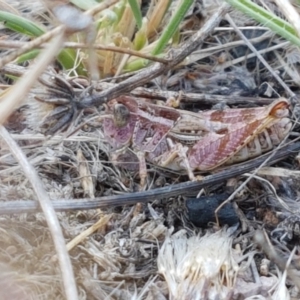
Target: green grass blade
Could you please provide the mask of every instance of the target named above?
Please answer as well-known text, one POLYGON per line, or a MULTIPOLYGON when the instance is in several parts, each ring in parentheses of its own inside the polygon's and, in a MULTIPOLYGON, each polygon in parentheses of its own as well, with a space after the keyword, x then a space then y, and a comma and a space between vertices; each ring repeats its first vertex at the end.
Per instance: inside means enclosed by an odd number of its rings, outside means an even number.
POLYGON ((256 4, 249 0, 225 0, 235 8, 254 19, 263 25, 271 29, 271 30, 297 46, 300 46, 300 40, 297 35, 296 31, 294 29, 289 23, 282 19, 278 17, 274 14, 266 10, 262 7, 256 4))
POLYGON ((170 39, 171 39, 177 30, 181 22, 191 6, 194 2, 194 0, 183 0, 181 4, 175 13, 172 17, 170 21, 160 37, 156 46, 152 52, 151 54, 153 55, 157 55, 161 53, 165 48, 170 39))
MULTIPOLYGON (((64 69, 69 70, 74 68, 74 63, 76 59, 76 51, 73 49, 65 49, 61 51, 57 57, 57 61, 62 65, 64 69)), ((37 57, 41 50, 39 49, 35 49, 30 51, 29 51, 22 55, 18 57, 19 58, 15 61, 19 64, 29 60, 31 60, 37 57)), ((76 69, 76 72, 80 75, 86 75, 86 71, 81 63, 76 69)))
POLYGON ((128 2, 130 6, 132 11, 138 27, 138 29, 141 29, 142 25, 142 16, 140 6, 137 0, 128 0, 128 2))
POLYGON ((42 35, 45 31, 40 27, 33 22, 27 19, 20 16, 15 15, 11 13, 3 11, 0 11, 0 23, 1 21, 5 22, 5 26, 19 33, 24 34, 30 36, 34 36, 36 37, 42 35))
POLYGON ((31 60, 37 57, 41 50, 35 49, 30 51, 29 51, 25 53, 24 54, 19 56, 16 61, 19 65, 20 64, 29 60, 31 60))
MULTIPOLYGON (((77 52, 73 49, 65 49, 61 51, 57 57, 58 62, 63 66, 63 68, 67 70, 74 69, 74 66, 76 59, 77 52)), ((87 72, 82 63, 80 63, 76 68, 76 72, 80 75, 86 76, 87 74, 87 72)))

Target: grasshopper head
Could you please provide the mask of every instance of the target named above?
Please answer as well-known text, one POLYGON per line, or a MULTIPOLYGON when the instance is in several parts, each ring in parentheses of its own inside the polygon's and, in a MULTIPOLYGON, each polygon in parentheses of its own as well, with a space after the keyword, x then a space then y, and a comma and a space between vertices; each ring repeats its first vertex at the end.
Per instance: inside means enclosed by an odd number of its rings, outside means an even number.
POLYGON ((126 106, 122 104, 116 103, 113 108, 113 116, 114 122, 117 127, 122 127, 126 125, 128 123, 130 115, 130 112, 126 106))

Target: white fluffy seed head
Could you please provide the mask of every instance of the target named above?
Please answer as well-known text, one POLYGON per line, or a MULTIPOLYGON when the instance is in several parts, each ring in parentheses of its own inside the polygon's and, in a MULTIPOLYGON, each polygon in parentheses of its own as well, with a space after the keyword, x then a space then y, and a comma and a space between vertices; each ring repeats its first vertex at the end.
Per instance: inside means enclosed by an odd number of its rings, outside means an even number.
POLYGON ((232 252, 232 239, 225 229, 212 234, 207 234, 201 238, 196 236, 190 238, 184 237, 169 237, 163 245, 159 253, 158 260, 158 270, 164 276, 169 288, 170 299, 201 299, 204 292, 209 294, 209 300, 212 295, 219 295, 223 300, 223 295, 227 295, 233 287, 238 270, 238 266, 233 257, 232 252))

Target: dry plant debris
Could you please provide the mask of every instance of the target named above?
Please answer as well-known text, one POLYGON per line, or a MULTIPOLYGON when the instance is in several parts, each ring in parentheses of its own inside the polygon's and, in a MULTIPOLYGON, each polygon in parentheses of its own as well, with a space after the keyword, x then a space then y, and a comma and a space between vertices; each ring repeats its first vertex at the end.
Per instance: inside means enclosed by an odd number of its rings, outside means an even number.
MULTIPOLYGON (((147 1, 106 0, 99 3, 94 0, 72 4, 67 1, 4 1, 0 3, 1 11, 11 13, 0 18, 12 18, 2 24, 0 44, 1 86, 0 119, 3 126, 0 131, 0 225, 1 235, 0 269, 0 299, 185 299, 299 299, 299 247, 300 231, 299 202, 299 161, 296 156, 299 146, 299 49, 222 1, 192 1, 172 38, 162 45, 160 39, 185 1, 147 1), (238 149, 248 153, 255 150, 254 160, 236 165, 238 151, 228 159, 229 166, 204 173, 201 182, 190 182, 195 173, 181 174, 182 168, 173 167, 180 159, 171 161, 172 170, 163 168, 165 164, 158 164, 154 152, 147 154, 147 167, 134 150, 152 146, 150 137, 146 137, 146 145, 132 138, 128 153, 120 153, 117 164, 111 146, 117 141, 108 139, 107 129, 122 127, 134 113, 141 115, 150 108, 154 111, 153 120, 167 118, 160 111, 167 112, 170 128, 163 132, 185 146, 177 151, 191 147, 182 137, 193 135, 186 130, 187 118, 194 118, 201 110, 203 116, 213 109, 219 116, 241 109, 268 112, 266 120, 276 112, 287 112, 287 105, 290 111, 288 122, 279 123, 289 129, 280 136, 278 122, 254 125, 257 136, 238 149), (210 221, 191 223, 188 199, 194 200, 200 196, 199 201, 210 201, 214 196, 229 195, 231 220, 240 220, 233 227, 219 226, 219 220, 214 218, 216 205, 208 205, 210 221), (139 110, 127 111, 121 105, 125 95, 140 102, 139 110), (173 126, 183 111, 185 128, 173 126), (133 10, 133 1, 140 6, 141 23, 133 10), (274 149, 265 156, 260 156, 266 143, 274 149), (31 34, 27 35, 15 26, 18 20, 31 34), (38 50, 42 54, 32 59, 38 50)), ((263 4, 274 14, 289 21, 298 29, 294 19, 281 14, 281 1, 274 2, 265 0, 263 4)), ((204 139, 208 125, 214 129, 214 137, 232 129, 224 126, 224 117, 220 128, 214 123, 205 123, 205 130, 201 127, 204 139)), ((291 5, 292 17, 300 13, 296 6, 291 5)), ((156 143, 161 147, 161 137, 156 143)))

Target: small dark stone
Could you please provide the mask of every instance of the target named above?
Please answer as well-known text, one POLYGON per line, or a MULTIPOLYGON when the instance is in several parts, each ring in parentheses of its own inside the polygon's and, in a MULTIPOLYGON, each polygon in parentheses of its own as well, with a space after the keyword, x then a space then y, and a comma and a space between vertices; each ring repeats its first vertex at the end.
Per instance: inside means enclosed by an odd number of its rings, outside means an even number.
MULTIPOLYGON (((197 227, 207 227, 209 222, 216 222, 215 211, 219 206, 222 203, 230 196, 226 193, 217 195, 209 196, 203 196, 199 198, 192 198, 186 199, 186 206, 189 220, 197 227)), ((240 221, 233 207, 232 203, 227 203, 222 207, 218 213, 218 216, 220 225, 224 225, 226 224, 230 226, 234 225, 240 221)))

